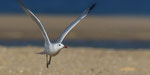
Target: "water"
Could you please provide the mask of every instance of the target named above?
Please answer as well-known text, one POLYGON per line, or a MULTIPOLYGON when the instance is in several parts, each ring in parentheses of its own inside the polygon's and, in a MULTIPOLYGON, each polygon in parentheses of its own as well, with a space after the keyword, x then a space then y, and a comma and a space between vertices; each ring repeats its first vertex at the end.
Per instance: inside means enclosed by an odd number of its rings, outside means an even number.
MULTIPOLYGON (((83 12, 83 11, 93 0, 43 0, 21 0, 24 4, 34 12, 36 13, 51 14, 70 14, 68 13, 74 14, 83 12)), ((150 14, 150 0, 96 0, 97 5, 92 12, 92 13, 97 14, 150 14)), ((0 0, 0 13, 23 13, 24 11, 20 8, 16 2, 16 0, 0 0)))
MULTIPOLYGON (((108 40, 110 41, 106 40, 102 40, 88 41, 75 40, 71 41, 64 41, 64 44, 71 47, 86 47, 101 48, 107 48, 122 49, 136 49, 140 48, 149 49, 150 47, 150 41, 132 41, 116 40, 108 40)), ((30 46, 28 45, 33 46, 43 46, 44 44, 44 42, 42 41, 2 41, 1 39, 0 44, 0 45, 5 46, 30 46)))

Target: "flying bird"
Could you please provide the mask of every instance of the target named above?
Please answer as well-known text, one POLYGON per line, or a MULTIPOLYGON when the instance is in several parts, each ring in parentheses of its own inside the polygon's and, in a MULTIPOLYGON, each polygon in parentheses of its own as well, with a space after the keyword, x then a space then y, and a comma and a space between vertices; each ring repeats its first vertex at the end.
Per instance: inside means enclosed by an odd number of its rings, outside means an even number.
POLYGON ((67 48, 67 46, 66 46, 62 43, 67 34, 84 18, 85 18, 90 11, 94 8, 96 4, 95 2, 90 5, 76 20, 66 28, 62 34, 60 36, 57 41, 53 43, 50 41, 46 31, 43 25, 40 20, 39 20, 37 16, 34 15, 36 14, 34 14, 27 8, 25 6, 20 0, 16 0, 17 2, 23 9, 26 13, 27 14, 31 17, 33 21, 35 21, 38 26, 40 29, 44 38, 45 43, 44 46, 44 51, 37 54, 42 54, 46 55, 46 64, 47 68, 48 68, 51 62, 52 55, 53 56, 54 56, 58 54, 63 48, 67 48))

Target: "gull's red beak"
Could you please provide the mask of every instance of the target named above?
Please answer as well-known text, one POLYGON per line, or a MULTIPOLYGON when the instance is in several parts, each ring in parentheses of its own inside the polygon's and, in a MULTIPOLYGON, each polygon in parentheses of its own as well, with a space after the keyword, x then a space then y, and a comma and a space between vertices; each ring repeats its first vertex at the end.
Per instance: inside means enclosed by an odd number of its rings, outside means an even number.
POLYGON ((67 46, 64 46, 64 48, 67 48, 67 46))

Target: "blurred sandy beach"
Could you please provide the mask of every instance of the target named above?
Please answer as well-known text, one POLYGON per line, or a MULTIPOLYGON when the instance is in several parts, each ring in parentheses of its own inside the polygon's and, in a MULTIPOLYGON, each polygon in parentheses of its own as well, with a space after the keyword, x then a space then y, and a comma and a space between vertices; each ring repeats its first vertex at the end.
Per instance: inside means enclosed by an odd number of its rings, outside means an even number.
POLYGON ((45 63, 45 56, 35 54, 40 51, 44 48, 38 47, 29 47, 31 46, 25 47, 5 47, 1 46, 0 49, 0 74, 3 75, 148 75, 150 74, 149 69, 150 71, 150 63, 149 56, 150 58, 150 53, 149 49, 132 49, 124 50, 126 49, 118 50, 113 49, 93 48, 73 48, 63 49, 57 56, 52 58, 52 62, 50 67, 47 70, 45 63))
MULTIPOLYGON (((129 16, 131 17, 125 16, 88 16, 75 27, 69 34, 66 39, 71 39, 90 40, 150 40, 150 17, 145 17, 129 16)), ((25 40, 29 39, 32 40, 36 40, 43 39, 42 35, 36 24, 29 18, 31 17, 20 15, 0 15, 0 39, 4 39, 6 40, 10 39, 15 40, 13 39, 20 40, 25 40)), ((57 15, 59 16, 45 15, 38 15, 40 19, 44 25, 48 34, 50 39, 56 40, 63 30, 78 17, 76 16, 65 16, 57 15)))

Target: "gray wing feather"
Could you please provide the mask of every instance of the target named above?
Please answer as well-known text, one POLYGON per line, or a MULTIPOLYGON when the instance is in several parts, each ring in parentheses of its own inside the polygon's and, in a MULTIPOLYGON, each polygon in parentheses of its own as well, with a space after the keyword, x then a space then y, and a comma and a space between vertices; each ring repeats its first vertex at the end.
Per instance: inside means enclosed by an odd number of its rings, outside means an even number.
POLYGON ((24 10, 32 19, 33 20, 36 22, 42 32, 43 38, 44 36, 45 43, 46 45, 50 45, 51 43, 49 39, 45 29, 40 20, 28 9, 23 5, 23 2, 22 4, 20 0, 16 0, 18 3, 24 10))
POLYGON ((92 3, 94 4, 90 5, 90 7, 84 11, 82 15, 77 18, 74 22, 67 27, 58 39, 57 42, 61 43, 69 32, 79 23, 82 19, 86 17, 89 12, 95 7, 96 3, 92 3))

